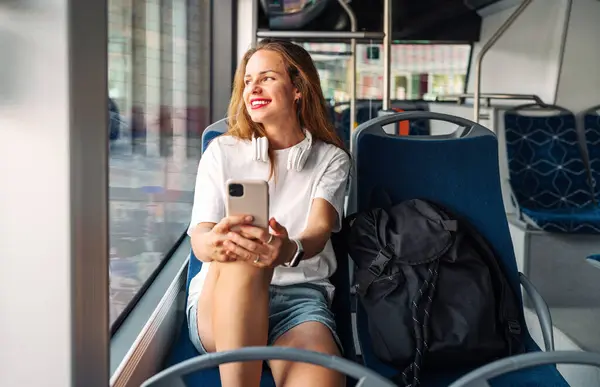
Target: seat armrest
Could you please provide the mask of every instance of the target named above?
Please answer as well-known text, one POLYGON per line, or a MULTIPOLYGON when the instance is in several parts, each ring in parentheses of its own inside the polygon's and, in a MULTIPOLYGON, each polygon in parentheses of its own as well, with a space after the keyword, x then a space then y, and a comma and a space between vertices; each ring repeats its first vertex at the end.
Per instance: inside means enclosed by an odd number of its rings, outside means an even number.
POLYGON ((519 272, 519 276, 520 282, 532 301, 539 321, 542 332, 546 352, 547 351, 554 351, 554 343, 552 321, 550 311, 548 305, 532 283, 523 273, 519 272))

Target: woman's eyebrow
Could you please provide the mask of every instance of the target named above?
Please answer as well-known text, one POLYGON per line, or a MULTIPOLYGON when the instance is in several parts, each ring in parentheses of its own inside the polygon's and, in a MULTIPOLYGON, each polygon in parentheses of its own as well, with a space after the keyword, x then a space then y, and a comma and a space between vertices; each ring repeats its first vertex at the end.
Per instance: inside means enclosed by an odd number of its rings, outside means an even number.
MULTIPOLYGON (((261 71, 260 70, 259 75, 263 75, 263 74, 271 72, 278 74, 279 74, 279 72, 271 69, 269 69, 267 70, 261 71)), ((245 78, 251 77, 251 74, 247 74, 246 73, 245 78)))

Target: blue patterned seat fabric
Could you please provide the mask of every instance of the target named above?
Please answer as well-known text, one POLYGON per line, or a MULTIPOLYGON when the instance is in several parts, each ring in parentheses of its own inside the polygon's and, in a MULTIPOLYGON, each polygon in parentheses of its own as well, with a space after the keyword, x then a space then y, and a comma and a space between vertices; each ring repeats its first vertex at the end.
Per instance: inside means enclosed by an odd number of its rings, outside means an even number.
POLYGON ((565 233, 582 233, 591 234, 600 233, 600 209, 595 205, 589 179, 590 173, 585 164, 579 144, 579 137, 577 133, 575 115, 565 109, 556 106, 534 109, 535 105, 523 105, 505 112, 505 122, 506 144, 511 187, 522 215, 527 217, 543 230, 550 232, 565 233))
POLYGON ((600 106, 596 106, 587 110, 584 115, 584 119, 585 135, 590 166, 592 178, 592 183, 595 193, 596 202, 600 204, 600 106))

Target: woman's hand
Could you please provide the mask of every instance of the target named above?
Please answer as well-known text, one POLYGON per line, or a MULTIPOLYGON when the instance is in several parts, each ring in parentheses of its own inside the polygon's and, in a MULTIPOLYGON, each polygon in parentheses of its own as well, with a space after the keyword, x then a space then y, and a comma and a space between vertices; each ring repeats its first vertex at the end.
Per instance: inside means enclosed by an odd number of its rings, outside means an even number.
POLYGON ((239 227, 239 232, 230 232, 226 235, 228 240, 223 243, 227 256, 231 256, 239 260, 245 260, 252 265, 263 268, 274 268, 291 260, 296 250, 296 244, 289 239, 287 230, 273 218, 270 218, 269 224, 274 233, 271 233, 266 229, 250 225, 243 225, 239 227))
POLYGON ((233 227, 251 224, 253 219, 252 216, 245 216, 232 216, 223 218, 222 220, 211 228, 209 228, 209 224, 199 224, 193 231, 191 239, 193 250, 198 259, 204 262, 216 261, 219 262, 228 262, 236 260, 235 254, 228 253, 223 243, 228 240, 227 235, 233 227))

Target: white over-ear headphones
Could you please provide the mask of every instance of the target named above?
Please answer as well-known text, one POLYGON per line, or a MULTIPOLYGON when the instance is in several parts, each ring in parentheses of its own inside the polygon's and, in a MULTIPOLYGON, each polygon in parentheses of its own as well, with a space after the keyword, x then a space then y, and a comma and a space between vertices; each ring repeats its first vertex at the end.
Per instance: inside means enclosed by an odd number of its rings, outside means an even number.
POLYGON ((266 137, 262 137, 256 138, 254 135, 252 138, 252 142, 253 160, 258 161, 267 162, 269 161, 268 152, 268 140, 266 137))
MULTIPOLYGON (((302 170, 309 156, 312 145, 312 136, 309 130, 304 130, 305 136, 304 140, 292 147, 288 156, 287 165, 287 170, 294 170, 298 172, 302 170)), ((269 146, 267 137, 259 137, 257 138, 253 136, 252 141, 253 160, 256 161, 269 162, 268 149, 269 146)))

